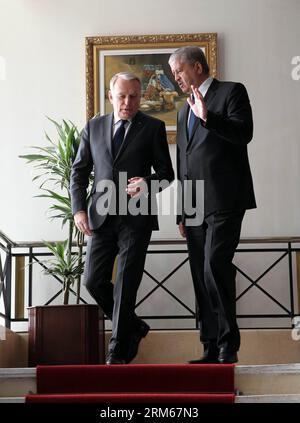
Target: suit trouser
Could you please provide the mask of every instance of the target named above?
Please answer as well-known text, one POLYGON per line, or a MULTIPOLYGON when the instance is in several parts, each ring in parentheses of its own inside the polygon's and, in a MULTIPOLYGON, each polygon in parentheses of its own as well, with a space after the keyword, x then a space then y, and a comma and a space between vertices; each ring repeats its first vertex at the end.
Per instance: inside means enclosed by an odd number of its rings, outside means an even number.
POLYGON ((152 229, 146 227, 140 230, 134 230, 128 227, 119 216, 108 216, 104 223, 88 240, 84 278, 87 289, 105 313, 112 321, 112 335, 109 345, 109 351, 114 351, 125 357, 128 351, 131 337, 139 327, 142 321, 135 315, 135 308, 137 292, 142 278, 148 245, 150 240, 152 229), (114 285, 111 280, 114 262, 118 254, 116 280, 114 285))
POLYGON ((245 210, 221 211, 208 215, 200 226, 186 226, 186 231, 190 265, 199 313, 200 333, 200 341, 204 344, 210 344, 215 345, 219 348, 223 347, 231 351, 238 351, 240 344, 240 335, 236 320, 236 287, 235 282, 236 270, 232 262, 240 238, 241 226, 245 210))

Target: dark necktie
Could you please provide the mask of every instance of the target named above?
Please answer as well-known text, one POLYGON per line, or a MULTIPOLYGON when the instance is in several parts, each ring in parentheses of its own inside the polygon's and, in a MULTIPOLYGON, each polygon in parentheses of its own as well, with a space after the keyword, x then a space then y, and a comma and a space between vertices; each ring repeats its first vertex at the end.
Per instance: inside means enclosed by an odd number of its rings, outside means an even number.
POLYGON ((115 158, 117 155, 124 139, 125 133, 125 124, 129 121, 125 120, 122 120, 120 125, 115 134, 113 138, 112 147, 113 157, 115 158))
POLYGON ((190 109, 190 113, 188 125, 188 132, 189 140, 191 139, 194 125, 195 123, 196 117, 193 111, 191 110, 193 109, 190 109))

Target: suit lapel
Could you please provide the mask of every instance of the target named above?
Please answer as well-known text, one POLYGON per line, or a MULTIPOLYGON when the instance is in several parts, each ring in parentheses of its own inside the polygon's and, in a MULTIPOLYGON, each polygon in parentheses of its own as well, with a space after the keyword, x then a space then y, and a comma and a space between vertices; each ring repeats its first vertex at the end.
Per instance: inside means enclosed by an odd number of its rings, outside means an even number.
POLYGON ((209 106, 216 94, 219 83, 220 82, 216 79, 213 79, 213 80, 204 98, 205 99, 206 107, 209 108, 209 106))
POLYGON ((103 122, 102 133, 103 137, 106 141, 107 147, 109 152, 112 158, 112 135, 113 117, 113 113, 110 114, 105 116, 105 118, 103 122))

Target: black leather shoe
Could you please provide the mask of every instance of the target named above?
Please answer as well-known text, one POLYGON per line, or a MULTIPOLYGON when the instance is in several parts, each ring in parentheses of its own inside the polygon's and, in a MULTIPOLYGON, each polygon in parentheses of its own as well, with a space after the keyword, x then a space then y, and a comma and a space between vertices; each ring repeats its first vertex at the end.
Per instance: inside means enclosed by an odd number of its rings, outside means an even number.
POLYGON ((216 347, 214 343, 213 345, 204 345, 204 352, 202 357, 198 359, 188 361, 189 364, 215 364, 219 363, 218 359, 219 355, 219 351, 217 347, 216 347))
POLYGON ((221 347, 220 352, 218 359, 218 362, 222 364, 232 364, 238 362, 238 356, 236 351, 229 351, 224 348, 222 348, 221 347))
POLYGON ((106 359, 106 364, 109 365, 114 365, 121 364, 119 365, 126 364, 126 361, 116 353, 114 352, 109 352, 106 359))
POLYGON ((130 363, 136 356, 137 355, 140 342, 148 333, 150 329, 150 327, 144 322, 142 322, 138 331, 133 334, 131 340, 127 357, 126 363, 130 363))

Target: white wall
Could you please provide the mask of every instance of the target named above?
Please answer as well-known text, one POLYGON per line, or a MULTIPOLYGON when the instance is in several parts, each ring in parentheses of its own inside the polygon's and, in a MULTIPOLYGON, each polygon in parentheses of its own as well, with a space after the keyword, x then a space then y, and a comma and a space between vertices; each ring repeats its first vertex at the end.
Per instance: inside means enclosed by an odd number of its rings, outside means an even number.
MULTIPOLYGON (((255 126, 255 137, 249 148, 258 206, 258 210, 248 212, 243 229, 243 236, 299 235, 300 213, 299 165, 300 149, 299 135, 300 131, 300 81, 291 80, 291 58, 300 54, 299 40, 300 36, 300 0, 166 0, 162 1, 128 0, 101 1, 97 0, 0 0, 0 56, 5 60, 6 72, 0 71, 0 129, 1 143, 0 166, 0 228, 15 240, 62 239, 61 229, 59 223, 49 223, 44 216, 48 201, 32 198, 39 191, 31 182, 30 168, 17 155, 27 153, 26 146, 44 144, 44 128, 51 133, 52 128, 44 116, 50 116, 58 120, 65 118, 75 122, 81 127, 85 121, 85 36, 103 35, 210 32, 217 32, 219 37, 219 78, 240 81, 246 84, 252 102, 255 126)), ((178 234, 174 223, 165 218, 158 237, 174 237, 178 234)), ((170 147, 174 158, 174 146, 170 147)))

